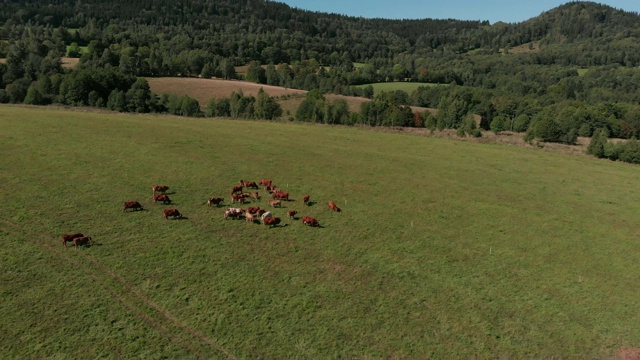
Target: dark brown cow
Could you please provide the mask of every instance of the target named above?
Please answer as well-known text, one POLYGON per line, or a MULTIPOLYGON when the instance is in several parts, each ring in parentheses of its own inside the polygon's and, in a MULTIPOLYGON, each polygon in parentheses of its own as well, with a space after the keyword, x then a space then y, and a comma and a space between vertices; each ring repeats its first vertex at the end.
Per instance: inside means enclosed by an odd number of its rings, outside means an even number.
POLYGON ((333 201, 329 201, 328 205, 331 210, 338 212, 342 211, 341 210, 333 201))
POLYGON ((289 201, 289 193, 284 192, 280 191, 278 192, 276 192, 272 195, 274 199, 278 199, 282 200, 289 201))
POLYGON ((62 235, 63 242, 62 242, 65 247, 67 247, 67 242, 71 242, 76 238, 80 238, 84 236, 82 233, 77 233, 75 234, 66 234, 62 235))
POLYGON ((124 213, 127 209, 131 209, 135 211, 140 210, 144 210, 141 204, 137 201, 127 201, 123 203, 125 204, 124 205, 123 211, 124 213))
POLYGON ((153 194, 159 193, 163 193, 164 194, 169 188, 168 186, 162 185, 156 185, 152 187, 153 194))
POLYGON ((175 208, 173 209, 164 209, 163 214, 164 212, 164 218, 167 219, 170 217, 173 217, 173 219, 180 218, 182 218, 183 217, 181 213, 176 209, 175 208))
POLYGON ((257 213, 261 218, 263 214, 269 211, 262 209, 261 209, 260 210, 259 209, 257 213))
POLYGON ((217 198, 209 198, 207 202, 208 204, 208 206, 214 205, 218 206, 222 203, 224 199, 219 197, 215 197, 217 198))
POLYGON ((291 210, 287 211, 287 217, 290 219, 294 219, 295 216, 298 212, 295 210, 291 210))
POLYGON ((265 217, 263 220, 264 225, 267 226, 274 227, 281 223, 281 218, 277 217, 265 217))
POLYGON ((310 195, 304 195, 303 198, 303 203, 306 205, 308 205, 310 200, 310 195))
POLYGON ((273 185, 271 184, 264 186, 264 190, 271 193, 272 192, 277 188, 273 185))
POLYGON ((164 204, 171 204, 171 200, 169 197, 169 196, 162 194, 158 194, 153 196, 154 203, 161 202, 164 204))
POLYGON ((318 227, 320 226, 317 220, 314 218, 307 216, 303 216, 302 219, 302 221, 304 225, 308 225, 314 227, 318 227))
POLYGON ((260 187, 253 181, 245 181, 244 185, 246 188, 250 188, 257 189, 260 187))
POLYGON ((260 210, 260 208, 258 207, 250 207, 247 209, 247 213, 252 214, 257 214, 260 210))
POLYGON ((84 237, 78 237, 73 239, 74 247, 76 247, 77 248, 79 246, 88 245, 91 241, 92 243, 92 238, 83 236, 84 237))
POLYGON ((240 186, 234 186, 232 189, 231 193, 232 195, 236 193, 241 193, 243 189, 243 186, 239 185, 240 186))
POLYGON ((281 207, 281 200, 270 200, 269 203, 272 207, 281 207))

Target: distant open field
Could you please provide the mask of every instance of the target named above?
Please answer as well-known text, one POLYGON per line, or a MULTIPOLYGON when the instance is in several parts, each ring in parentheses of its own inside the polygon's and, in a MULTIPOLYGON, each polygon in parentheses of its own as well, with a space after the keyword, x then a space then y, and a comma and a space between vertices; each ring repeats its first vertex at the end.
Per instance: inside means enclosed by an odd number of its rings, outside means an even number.
MULTIPOLYGON (((259 84, 244 81, 213 79, 183 78, 147 78, 152 91, 158 94, 171 93, 181 95, 187 95, 197 99, 203 109, 211 98, 230 97, 232 92, 241 90, 246 95, 252 95, 256 96, 261 86, 268 95, 278 97, 284 95, 290 95, 290 98, 278 100, 284 112, 284 118, 290 116, 294 116, 299 104, 303 101, 307 91, 259 84)), ((360 110, 360 104, 370 100, 366 98, 329 94, 325 97, 330 100, 343 99, 348 103, 350 111, 356 112, 360 110)), ((432 109, 423 108, 417 107, 411 107, 416 111, 435 111, 432 109)))
POLYGON ((196 99, 204 107, 211 98, 215 98, 230 97, 233 91, 242 91, 244 95, 252 95, 256 96, 260 88, 263 88, 265 92, 271 96, 306 94, 306 91, 259 84, 245 81, 214 79, 188 78, 166 77, 164 78, 147 78, 152 91, 159 94, 171 93, 181 95, 188 95, 196 99))
POLYGON ((404 91, 410 94, 414 91, 419 87, 428 86, 445 86, 447 85, 429 83, 407 82, 384 82, 380 83, 373 83, 369 84, 359 85, 356 87, 364 88, 370 85, 374 88, 374 94, 382 92, 386 92, 400 90, 404 91))
POLYGON ((640 210, 638 166, 523 148, 462 142, 345 127, 59 110, 2 105, 0 111, 0 180, 4 215, 0 222, 0 310, 1 358, 413 358, 612 358, 620 346, 639 347, 640 271, 637 216, 640 210), (224 220, 223 209, 205 205, 207 197, 222 196, 228 205, 229 189, 241 179, 258 181, 266 176, 292 195, 283 208, 268 208, 265 192, 262 200, 243 205, 266 207, 284 219, 282 225, 273 229, 239 220, 224 220), (151 202, 151 185, 170 185, 169 195, 186 219, 165 221, 161 211, 169 206, 151 202), (61 233, 80 232, 93 237, 94 246, 76 249, 61 246, 61 233), (284 216, 291 209, 318 219, 322 228, 310 228, 284 216), (145 211, 122 212, 122 202, 140 200, 145 211), (343 212, 330 212, 327 201, 334 200, 343 212), (303 206, 301 195, 310 193, 313 206, 303 206))

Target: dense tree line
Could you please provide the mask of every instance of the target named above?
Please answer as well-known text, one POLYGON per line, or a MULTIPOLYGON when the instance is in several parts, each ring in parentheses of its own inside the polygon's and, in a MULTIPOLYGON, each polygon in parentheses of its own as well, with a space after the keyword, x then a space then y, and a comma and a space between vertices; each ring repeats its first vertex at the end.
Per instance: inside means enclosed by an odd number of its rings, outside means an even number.
POLYGON ((87 0, 82 2, 66 0, 51 1, 5 1, 0 13, 0 56, 7 59, 0 67, 0 102, 52 103, 105 107, 118 111, 167 112, 180 115, 205 114, 215 116, 277 118, 281 113, 275 101, 262 92, 256 98, 233 93, 229 99, 213 100, 203 112, 193 98, 152 94, 142 76, 194 76, 230 79, 243 78, 257 83, 312 90, 295 115, 298 120, 337 124, 367 124, 373 126, 413 126, 458 129, 460 134, 477 134, 472 113, 480 115, 480 127, 487 130, 525 132, 527 139, 573 143, 578 136, 591 136, 597 129, 605 129, 610 137, 637 138, 640 134, 640 42, 640 15, 589 2, 570 2, 519 24, 491 23, 484 21, 367 19, 297 10, 277 2, 261 0, 164 0, 128 2, 87 0), (436 83, 442 86, 422 87, 410 94, 400 91, 374 95, 373 87, 360 85, 388 81, 410 81, 436 83), (359 113, 350 113, 343 102, 326 100, 324 92, 367 97, 373 101, 363 104, 359 113), (59 58, 64 55, 81 58, 74 72, 62 69, 59 58), (439 108, 438 116, 412 113, 407 105, 439 108), (249 64, 246 74, 236 74, 236 66, 249 64))

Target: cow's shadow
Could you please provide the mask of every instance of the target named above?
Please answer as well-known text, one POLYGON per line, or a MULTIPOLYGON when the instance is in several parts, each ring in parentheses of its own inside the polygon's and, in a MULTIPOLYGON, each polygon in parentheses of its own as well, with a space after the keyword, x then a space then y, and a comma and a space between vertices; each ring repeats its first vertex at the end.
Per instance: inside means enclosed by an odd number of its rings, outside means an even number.
POLYGON ((314 201, 308 201, 306 205, 310 207, 315 205, 318 203, 314 201))

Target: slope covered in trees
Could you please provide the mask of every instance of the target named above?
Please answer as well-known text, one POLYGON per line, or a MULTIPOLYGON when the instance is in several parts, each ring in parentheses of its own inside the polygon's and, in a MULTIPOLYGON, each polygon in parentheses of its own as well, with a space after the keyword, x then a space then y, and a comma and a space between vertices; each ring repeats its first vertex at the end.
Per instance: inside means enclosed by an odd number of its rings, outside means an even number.
MULTIPOLYGON (((59 103, 108 106, 110 92, 90 81, 78 81, 79 76, 69 74, 59 66, 59 57, 69 52, 81 56, 76 72, 102 69, 95 74, 113 73, 115 77, 194 76, 230 79, 239 78, 234 67, 248 64, 246 79, 258 83, 331 93, 374 97, 369 88, 355 86, 374 82, 411 81, 449 84, 453 86, 419 89, 410 94, 400 91, 379 95, 357 115, 343 116, 349 123, 426 125, 438 127, 464 127, 469 113, 481 114, 484 129, 527 131, 528 137, 572 143, 578 135, 590 136, 596 129, 603 128, 613 137, 634 137, 640 135, 640 44, 636 40, 640 35, 640 18, 637 14, 590 2, 570 2, 523 22, 515 24, 433 19, 409 20, 367 19, 293 9, 282 3, 260 0, 139 1, 135 2, 86 0, 48 2, 37 0, 28 2, 8 1, 0 10, 0 56, 6 57, 6 65, 0 66, 0 102, 59 103), (410 121, 400 105, 438 107, 441 111, 436 120, 410 121), (397 122, 380 119, 380 110, 387 109, 401 117, 397 122), (70 95, 68 82, 84 88, 70 95), (531 51, 510 51, 517 46, 531 51)), ((151 97, 149 106, 120 106, 116 108, 150 111, 167 108, 151 97)), ((108 89, 126 94, 122 81, 108 89)))

